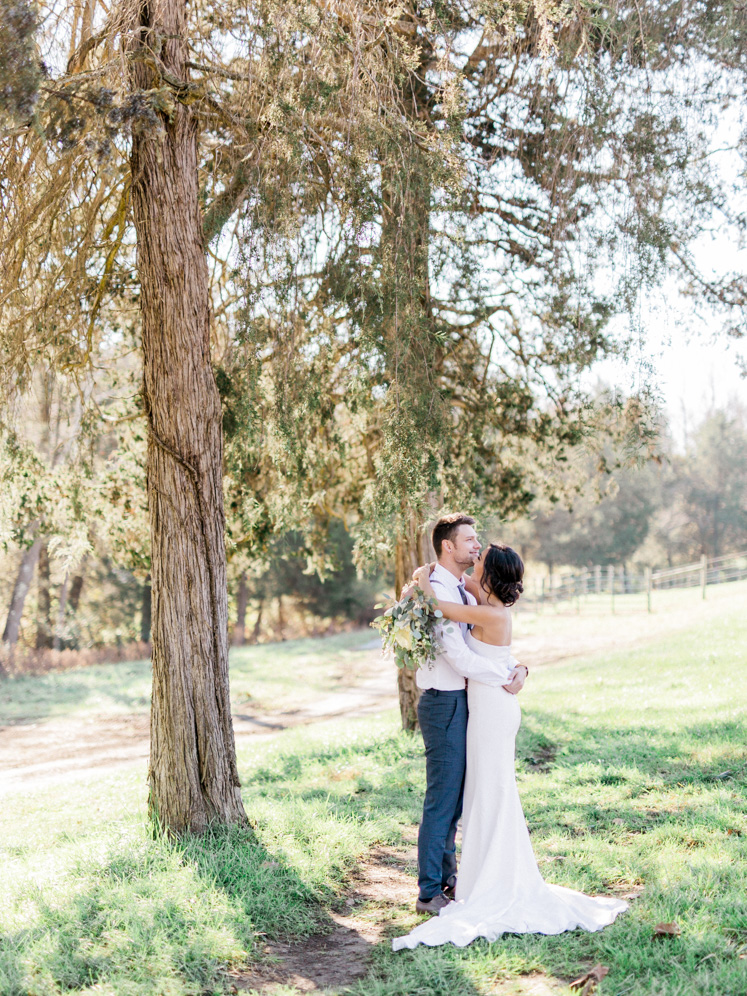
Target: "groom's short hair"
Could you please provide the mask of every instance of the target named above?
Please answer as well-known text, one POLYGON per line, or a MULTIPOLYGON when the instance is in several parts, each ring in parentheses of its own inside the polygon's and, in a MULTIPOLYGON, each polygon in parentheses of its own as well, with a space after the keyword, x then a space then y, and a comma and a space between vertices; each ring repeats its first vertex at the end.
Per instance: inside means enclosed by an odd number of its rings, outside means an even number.
POLYGON ((462 525, 475 525, 475 519, 467 514, 461 513, 453 513, 442 517, 436 522, 432 534, 432 543, 437 557, 441 556, 443 540, 454 541, 458 528, 462 525))

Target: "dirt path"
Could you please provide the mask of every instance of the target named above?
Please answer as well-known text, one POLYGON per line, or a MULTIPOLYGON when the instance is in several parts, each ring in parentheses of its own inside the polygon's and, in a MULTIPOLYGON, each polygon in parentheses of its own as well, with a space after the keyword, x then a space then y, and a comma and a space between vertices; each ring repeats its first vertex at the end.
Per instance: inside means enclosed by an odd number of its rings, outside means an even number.
MULTIPOLYGON (((29 791, 85 777, 89 772, 106 773, 147 762, 149 747, 149 720, 146 712, 55 719, 0 727, 0 797, 8 792, 29 791)), ((514 648, 515 656, 533 669, 566 664, 584 656, 626 646, 630 648, 686 627, 692 620, 692 600, 683 595, 681 606, 658 615, 638 612, 628 616, 576 617, 572 614, 555 616, 542 627, 543 633, 521 635, 523 624, 517 616, 517 637, 514 648)), ((371 672, 351 686, 347 675, 342 675, 336 688, 329 694, 290 712, 242 712, 233 715, 237 743, 270 737, 285 729, 345 716, 373 714, 397 706, 395 669, 381 666, 380 657, 372 655, 371 672)), ((695 604, 701 620, 721 610, 728 592, 720 592, 710 601, 695 604)))
POLYGON ((357 866, 350 879, 350 889, 344 901, 344 912, 330 912, 329 932, 295 943, 271 943, 266 946, 263 960, 247 972, 237 972, 233 977, 236 990, 269 995, 281 987, 293 987, 300 993, 347 987, 366 972, 372 948, 384 938, 391 928, 403 920, 403 910, 410 906, 416 885, 416 852, 413 829, 412 841, 404 848, 380 846, 368 854, 366 862, 357 866))
MULTIPOLYGON (((30 791, 79 779, 89 773, 108 774, 129 766, 147 763, 149 748, 149 717, 147 712, 75 716, 0 727, 0 797, 9 792, 30 791)), ((394 667, 383 667, 377 657, 370 675, 352 686, 343 683, 328 695, 312 701, 300 708, 284 712, 241 712, 233 715, 237 743, 271 737, 285 729, 346 716, 374 714, 398 706, 394 667)), ((526 644, 522 656, 530 665, 550 656, 547 647, 526 644)), ((560 660, 570 655, 570 648, 563 645, 558 648, 560 660)))
MULTIPOLYGON (((232 973, 233 991, 248 996, 273 996, 276 992, 287 996, 289 989, 298 993, 319 992, 336 993, 352 984, 368 972, 373 946, 388 938, 408 931, 416 923, 412 911, 416 890, 416 827, 409 831, 407 844, 400 848, 380 846, 369 853, 365 862, 357 866, 350 879, 350 889, 344 901, 344 913, 330 912, 329 932, 295 943, 271 943, 266 946, 261 961, 253 965, 251 970, 232 973)), ((539 974, 509 980, 497 978, 489 991, 497 996, 558 996, 569 991, 562 982, 539 974)))
MULTIPOLYGON (((147 713, 77 716, 0 727, 0 797, 9 792, 30 791, 85 777, 89 773, 110 773, 135 764, 146 764, 149 751, 149 717, 147 713)), ((256 740, 267 739, 286 729, 351 715, 359 716, 383 711, 397 705, 396 678, 393 669, 377 667, 374 673, 353 687, 342 686, 331 694, 288 712, 236 713, 233 717, 237 746, 249 739, 256 740)))

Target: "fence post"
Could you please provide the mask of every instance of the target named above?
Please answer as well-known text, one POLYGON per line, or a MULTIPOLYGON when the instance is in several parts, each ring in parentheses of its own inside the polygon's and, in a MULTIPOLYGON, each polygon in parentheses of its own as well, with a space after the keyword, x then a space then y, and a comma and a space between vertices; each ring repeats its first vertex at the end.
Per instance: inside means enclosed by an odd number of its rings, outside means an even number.
POLYGON ((595 583, 595 588, 596 594, 602 594, 602 570, 601 565, 597 565, 594 567, 595 583))
POLYGON ((701 558, 700 569, 700 581, 702 598, 706 599, 707 573, 707 557, 704 553, 701 558))
POLYGON ((615 579, 614 566, 609 564, 608 569, 608 582, 611 595, 611 608, 613 614, 614 612, 614 595, 615 579))
POLYGON ((645 579, 647 598, 647 610, 649 614, 652 610, 651 605, 652 583, 652 570, 650 566, 645 569, 645 579))

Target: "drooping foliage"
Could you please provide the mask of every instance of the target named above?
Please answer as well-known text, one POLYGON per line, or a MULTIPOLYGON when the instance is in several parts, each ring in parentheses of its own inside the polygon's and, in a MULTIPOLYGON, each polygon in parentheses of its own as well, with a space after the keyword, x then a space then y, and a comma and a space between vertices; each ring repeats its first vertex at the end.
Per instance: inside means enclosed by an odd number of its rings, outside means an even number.
MULTIPOLYGON (((652 281, 676 261, 695 274, 687 243, 725 204, 717 177, 704 166, 712 114, 738 92, 744 15, 738 4, 508 3, 385 6, 375 3, 189 5, 190 79, 173 80, 153 53, 158 85, 139 92, 127 80, 132 5, 34 8, 10 0, 1 43, 9 54, 3 77, 16 124, 3 139, 3 369, 18 382, 38 363, 69 370, 82 382, 94 363, 116 363, 138 343, 137 290, 129 198, 128 135, 160 128, 177 102, 189 105, 200 118, 199 159, 204 229, 211 256, 216 354, 227 398, 245 392, 243 420, 232 429, 231 475, 239 539, 258 538, 292 519, 318 537, 330 515, 365 516, 371 527, 361 546, 368 557, 396 519, 421 506, 465 501, 518 512, 586 432, 589 405, 579 375, 600 356, 625 346, 608 333, 608 317, 629 308, 642 281, 652 281), (40 58, 30 49, 38 20, 40 58)), ((741 284, 732 277, 703 291, 739 308, 741 284)))
MULTIPOLYGON (((315 550, 331 515, 355 521, 362 558, 388 553, 413 519, 446 504, 517 514, 541 491, 559 497, 568 450, 613 425, 634 451, 651 444, 656 434, 647 387, 605 417, 583 376, 597 359, 630 348, 626 335, 612 335, 611 317, 636 312, 644 289, 675 269, 687 283, 700 279, 689 247, 694 237, 729 214, 736 238, 740 212, 729 210, 723 178, 708 164, 721 106, 741 93, 737 48, 746 24, 737 7, 679 3, 638 5, 581 3, 543 10, 537 5, 407 5, 397 24, 397 35, 412 39, 411 57, 394 95, 409 129, 408 140, 374 145, 373 164, 353 197, 340 197, 332 184, 314 213, 298 217, 295 241, 278 243, 258 224, 248 229, 240 275, 249 289, 236 342, 226 355, 225 379, 251 398, 252 416, 236 420, 229 447, 242 542, 259 541, 279 523, 302 523, 315 550)), ((710 297, 731 307, 732 329, 741 329, 741 277, 728 275, 712 283, 710 297)))

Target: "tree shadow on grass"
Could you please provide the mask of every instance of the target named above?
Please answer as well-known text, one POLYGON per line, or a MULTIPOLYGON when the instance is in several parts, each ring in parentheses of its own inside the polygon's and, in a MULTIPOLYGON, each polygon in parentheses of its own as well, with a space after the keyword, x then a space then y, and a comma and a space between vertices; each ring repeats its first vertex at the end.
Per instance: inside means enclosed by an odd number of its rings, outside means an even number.
MULTIPOLYGON (((92 991, 91 987, 143 996, 164 992, 176 994, 215 990, 231 960, 242 960, 255 944, 255 932, 240 903, 228 900, 209 875, 202 875, 196 853, 189 860, 181 847, 167 840, 140 835, 114 843, 105 855, 94 854, 71 870, 72 888, 66 882, 62 892, 31 889, 25 898, 25 911, 30 927, 0 936, 0 992, 5 996, 19 996, 39 992, 52 993, 92 991)), ((213 839, 204 845, 206 855, 218 845, 213 839)))
POLYGON ((558 729, 558 717, 549 713, 534 711, 524 717, 522 729, 517 740, 517 761, 531 769, 534 755, 551 750, 553 765, 569 769, 586 763, 609 768, 607 784, 629 780, 631 768, 663 784, 712 783, 727 779, 736 773, 718 756, 708 763, 696 760, 694 755, 700 747, 722 745, 738 767, 747 764, 743 723, 733 720, 704 723, 673 729, 641 725, 622 727, 612 731, 607 727, 569 722, 559 741, 553 742, 551 732, 558 729))
MULTIPOLYGON (((174 843, 141 839, 116 845, 106 858, 80 870, 81 888, 54 903, 37 900, 33 927, 0 938, 0 990, 9 996, 33 992, 33 978, 49 980, 48 991, 67 991, 99 985, 146 996, 159 991, 203 991, 229 984, 225 971, 232 964, 261 961, 267 939, 291 941, 295 955, 320 961, 328 955, 318 938, 334 939, 337 927, 330 913, 337 903, 345 861, 335 869, 336 881, 326 883, 302 872, 247 827, 213 831, 174 843)), ((381 825, 393 835, 417 819, 422 801, 422 742, 395 734, 372 745, 327 747, 300 755, 282 755, 247 780, 250 813, 252 792, 284 810, 288 831, 312 859, 328 827, 371 823, 370 840, 381 825), (324 767, 313 785, 303 781, 306 764, 324 767), (332 778, 358 767, 364 772, 349 780, 332 778), (318 821, 313 833, 308 832, 312 815, 318 821), (373 753, 376 763, 362 763, 373 753)), ((449 948, 392 954, 386 944, 355 943, 355 958, 369 973, 348 991, 355 996, 405 996, 410 993, 476 996, 485 989, 474 970, 479 961, 510 976, 547 967, 569 977, 584 958, 606 958, 624 974, 627 956, 617 953, 612 939, 635 934, 635 919, 598 936, 551 938, 507 938, 493 945, 478 944, 459 952, 449 948)), ((738 723, 717 722, 680 729, 576 727, 551 758, 553 717, 533 712, 526 720, 520 759, 541 748, 547 752, 541 780, 562 769, 596 765, 600 783, 613 788, 637 777, 636 790, 645 790, 647 778, 661 785, 699 784, 704 788, 721 784, 722 760, 693 761, 693 744, 707 742, 740 749, 738 723)), ((572 806, 572 822, 581 834, 621 833, 611 824, 618 812, 631 826, 628 802, 612 803, 600 816, 588 770, 578 784, 588 786, 590 798, 572 806)), ((684 822, 693 816, 688 806, 674 814, 643 814, 642 834, 665 820, 684 822)), ((570 805, 560 792, 547 812, 545 828, 570 805)), ((659 948, 652 948, 652 964, 659 971, 659 948)))
MULTIPOLYGON (((573 727, 564 743, 553 742, 547 732, 557 726, 557 717, 532 712, 519 751, 519 761, 530 781, 547 786, 535 826, 540 835, 558 830, 573 837, 599 838, 612 848, 642 839, 635 847, 645 857, 647 835, 670 823, 672 845, 688 849, 702 845, 689 830, 704 819, 703 792, 732 782, 732 774, 725 777, 725 754, 744 755, 740 724, 729 721, 718 721, 670 730, 641 726, 613 730, 600 726, 573 727), (651 792, 679 792, 687 785, 689 792, 672 811, 639 804, 636 811, 630 802, 651 792), (703 761, 697 757, 701 744, 721 747, 712 758, 706 750, 703 761), (576 792, 572 800, 562 789, 570 784, 576 792), (600 802, 598 788, 608 790, 604 802, 600 802), (540 755, 542 764, 530 763, 540 755), (561 775, 556 786, 552 778, 561 775)), ((445 992, 478 992, 465 973, 465 963, 484 961, 499 966, 506 962, 507 976, 544 969, 567 978, 580 974, 587 960, 603 959, 618 964, 618 979, 628 971, 630 958, 617 951, 613 938, 630 937, 642 928, 630 921, 593 936, 579 932, 559 938, 507 937, 491 946, 480 942, 463 952, 448 949, 416 952, 406 970, 401 967, 411 956, 395 958, 377 948, 371 973, 351 991, 362 996, 377 996, 422 991, 445 992)), ((385 817, 401 824, 417 821, 422 800, 422 744, 415 738, 404 747, 392 748, 391 766, 377 780, 361 777, 349 785, 294 786, 291 776, 304 766, 292 755, 277 758, 273 769, 259 772, 255 784, 268 794, 292 794, 301 804, 323 805, 335 819, 365 821, 385 817)), ((305 763, 319 762, 356 768, 355 749, 326 749, 306 755, 305 763)), ((585 868, 586 857, 579 851, 580 865, 568 864, 572 872, 598 879, 597 888, 607 892, 602 852, 598 864, 585 868)), ((667 975, 655 943, 650 954, 652 970, 667 975)), ((650 946, 650 925, 643 929, 646 946, 650 946)), ((695 945, 701 958, 712 952, 695 945)), ((713 958, 714 972, 721 963, 721 955, 713 958)), ((573 842, 566 857, 574 863, 573 842)), ((704 867, 703 873, 713 879, 713 869, 704 867)))
POLYGON ((0 935, 0 992, 5 996, 24 996, 31 992, 73 992, 98 986, 108 991, 150 996, 155 993, 183 994, 228 989, 227 969, 259 958, 268 937, 289 937, 297 940, 329 934, 336 927, 325 907, 334 896, 309 884, 279 855, 268 850, 248 826, 208 830, 204 835, 171 841, 158 837, 119 841, 103 858, 95 858, 72 871, 77 887, 62 896, 39 892, 28 902, 29 928, 0 935))
MULTIPOLYGON (((558 718, 535 712, 525 718, 525 726, 517 751, 517 768, 530 776, 552 775, 562 771, 565 785, 584 786, 589 803, 569 802, 560 791, 551 802, 551 810, 572 809, 572 819, 560 818, 557 826, 579 832, 615 831, 614 821, 625 817, 627 828, 643 832, 665 822, 686 823, 701 811, 696 799, 672 812, 651 807, 632 814, 629 800, 654 791, 699 787, 706 789, 737 782, 742 766, 747 764, 740 723, 724 721, 671 730, 640 726, 617 729, 590 726, 574 727, 566 743, 553 742, 548 735, 558 718), (735 764, 720 757, 701 762, 692 758, 698 744, 725 745, 737 760, 735 764), (619 800, 599 801, 599 789, 618 786, 623 790, 619 800)), ((409 825, 418 820, 422 803, 422 743, 416 738, 393 737, 378 747, 389 754, 389 764, 376 784, 362 773, 349 781, 325 781, 323 785, 306 788, 298 778, 305 764, 321 763, 332 768, 344 761, 351 770, 370 752, 370 748, 328 747, 305 754, 302 761, 297 755, 278 755, 272 768, 260 768, 247 782, 265 796, 291 797, 302 803, 323 803, 334 818, 362 821, 387 819, 409 825)), ((542 822, 547 828, 549 812, 545 812, 542 822)))
MULTIPOLYGON (((185 840, 180 846, 184 855, 197 869, 240 905, 254 929, 269 942, 245 968, 232 974, 232 980, 244 989, 261 994, 283 984, 293 991, 319 988, 330 993, 403 996, 411 992, 427 991, 435 996, 480 996, 480 990, 474 986, 458 962, 446 961, 435 975, 431 964, 416 953, 414 968, 408 967, 404 974, 383 965, 380 955, 383 948, 389 955, 389 941, 376 946, 349 917, 332 917, 328 907, 337 905, 332 888, 320 892, 304 880, 275 854, 270 854, 251 833, 236 828, 185 840)), ((351 810, 334 807, 329 816, 349 821, 351 810)), ((310 799, 314 803, 320 798, 313 792, 310 799)), ((299 801, 305 800, 309 793, 300 793, 299 801)))

